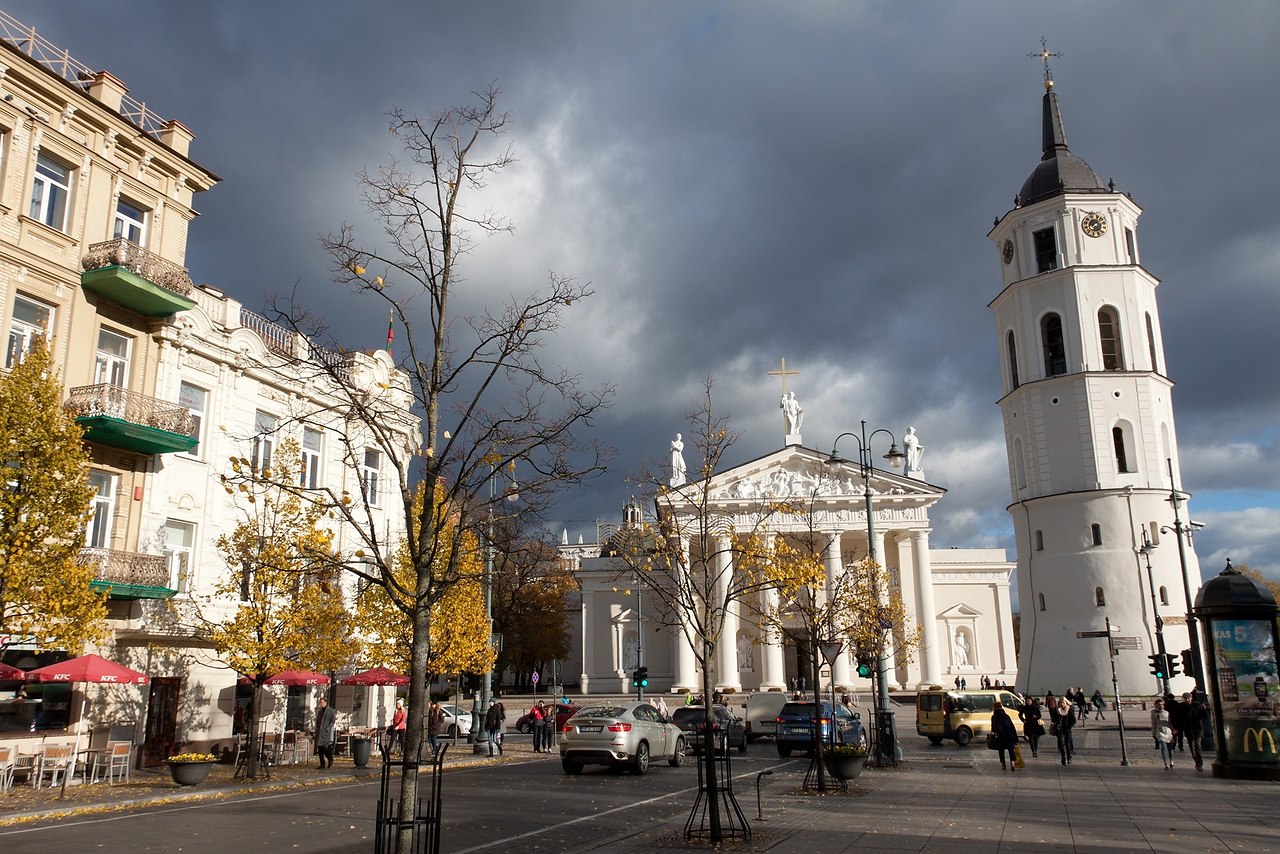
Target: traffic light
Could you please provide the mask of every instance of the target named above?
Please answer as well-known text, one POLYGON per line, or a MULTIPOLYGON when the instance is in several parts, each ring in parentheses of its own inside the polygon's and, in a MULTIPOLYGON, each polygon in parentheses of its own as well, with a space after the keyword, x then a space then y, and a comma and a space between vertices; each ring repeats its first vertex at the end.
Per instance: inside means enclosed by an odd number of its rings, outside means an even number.
POLYGON ((1181 651, 1182 669, 1184 674, 1191 677, 1195 677, 1196 675, 1194 664, 1193 652, 1191 648, 1181 651))
POLYGON ((639 689, 648 687, 648 668, 647 667, 641 667, 634 671, 632 677, 632 687, 639 689))
POLYGON ((1161 679, 1165 678, 1166 672, 1164 660, 1166 655, 1159 653, 1155 653, 1148 656, 1151 666, 1151 673, 1161 679))
POLYGON ((871 656, 859 653, 856 659, 857 668, 856 671, 858 676, 864 678, 869 678, 873 672, 871 656))
POLYGON ((1165 653, 1166 665, 1166 672, 1170 678, 1172 678, 1180 674, 1178 661, 1173 654, 1165 653))

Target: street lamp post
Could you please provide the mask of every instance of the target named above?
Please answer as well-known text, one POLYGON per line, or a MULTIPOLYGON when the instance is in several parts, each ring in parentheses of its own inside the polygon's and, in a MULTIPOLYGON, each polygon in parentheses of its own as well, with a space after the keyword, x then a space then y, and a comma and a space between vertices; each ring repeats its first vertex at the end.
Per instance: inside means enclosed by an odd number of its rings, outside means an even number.
MULTIPOLYGON (((1163 634, 1163 627, 1164 623, 1159 613, 1153 573, 1150 558, 1150 552, 1156 547, 1149 538, 1145 527, 1142 531, 1143 546, 1138 550, 1144 556, 1148 577, 1149 589, 1156 632, 1157 651, 1163 663, 1169 661, 1163 634)), ((1168 668, 1166 663, 1158 677, 1161 696, 1166 696, 1170 693, 1168 668)), ((1107 642, 1110 643, 1110 635, 1107 642)))
MULTIPOLYGON (((874 466, 869 440, 881 432, 890 437, 890 450, 883 457, 895 469, 901 466, 906 455, 900 451, 892 432, 883 428, 867 433, 865 420, 861 420, 860 433, 845 432, 837 436, 827 463, 833 465, 841 461, 836 452, 839 440, 849 435, 858 442, 859 462, 863 476, 869 559, 874 566, 878 562, 875 543, 873 503, 870 482, 874 466)), ((897 753, 894 714, 889 697, 887 678, 889 662, 883 635, 890 628, 880 625, 881 641, 876 651, 877 661, 877 727, 881 765, 887 761, 896 763, 897 753)), ((876 590, 875 594, 878 598, 882 591, 876 590)))
MULTIPOLYGON (((486 622, 490 645, 493 641, 493 577, 495 554, 493 531, 493 507, 496 497, 497 456, 490 454, 486 458, 490 468, 488 479, 488 502, 485 536, 486 543, 485 558, 485 598, 486 622)), ((473 754, 482 754, 488 752, 488 745, 482 741, 480 735, 491 700, 493 669, 491 665, 482 673, 478 704, 473 706, 472 722, 469 735, 473 748, 473 754)), ((508 501, 513 502, 519 498, 513 473, 504 493, 508 501)), ((515 462, 511 461, 509 469, 514 470, 515 462)))

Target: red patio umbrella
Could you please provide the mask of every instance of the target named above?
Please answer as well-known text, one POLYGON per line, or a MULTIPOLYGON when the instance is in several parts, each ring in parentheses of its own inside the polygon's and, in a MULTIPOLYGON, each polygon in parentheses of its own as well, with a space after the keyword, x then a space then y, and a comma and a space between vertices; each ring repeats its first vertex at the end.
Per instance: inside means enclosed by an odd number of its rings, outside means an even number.
POLYGON ((20 669, 4 663, 0 662, 0 681, 26 680, 26 672, 20 669))
POLYGON ((93 654, 88 654, 25 672, 24 678, 28 681, 45 682, 73 682, 144 685, 149 683, 149 676, 93 654))
POLYGON ((385 667, 379 666, 351 675, 340 680, 339 685, 356 686, 401 686, 408 685, 410 681, 408 676, 391 670, 385 667))
POLYGON ((324 674, 311 671, 287 670, 276 674, 268 678, 263 684, 268 685, 303 686, 328 685, 331 681, 330 677, 324 674))

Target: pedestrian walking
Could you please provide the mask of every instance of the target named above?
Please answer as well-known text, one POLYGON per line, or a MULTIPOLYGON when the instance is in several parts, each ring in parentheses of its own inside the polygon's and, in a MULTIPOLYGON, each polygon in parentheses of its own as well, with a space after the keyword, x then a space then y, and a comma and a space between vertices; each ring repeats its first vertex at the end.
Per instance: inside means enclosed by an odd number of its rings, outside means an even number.
POLYGON ((1173 734, 1169 713, 1165 708, 1164 700, 1156 700, 1151 715, 1151 729, 1152 735, 1160 751, 1166 770, 1170 770, 1174 767, 1172 750, 1173 734))
POLYGON ((496 747, 498 755, 502 755, 502 736, 506 715, 504 705, 495 697, 487 710, 485 718, 485 726, 489 747, 488 755, 493 756, 496 747))
POLYGON ((1076 718, 1073 710, 1064 695, 1058 699, 1056 708, 1050 708, 1051 720, 1051 726, 1050 733, 1056 737, 1062 765, 1070 765, 1074 752, 1074 747, 1072 731, 1076 723, 1076 718))
POLYGON ((1085 722, 1088 718, 1088 706, 1085 701, 1085 696, 1082 687, 1077 686, 1074 691, 1068 690, 1067 696, 1070 697, 1077 719, 1081 726, 1085 726, 1085 722))
POLYGON ((992 730, 1001 763, 1002 770, 1007 767, 1010 771, 1016 771, 1015 756, 1018 740, 1018 735, 1014 724, 1000 701, 995 701, 991 718, 992 730), (1008 753, 1008 766, 1005 758, 1006 752, 1008 753))
POLYGON ((336 712, 328 704, 327 698, 321 697, 318 701, 318 706, 315 715, 315 744, 320 768, 332 767, 334 756, 334 748, 336 737, 336 712))
POLYGON ((1091 697, 1091 702, 1094 708, 1095 717, 1099 720, 1104 719, 1104 714, 1105 700, 1100 689, 1096 688, 1091 697))
POLYGON ((531 709, 532 721, 533 751, 537 753, 550 753, 546 732, 546 710, 543 701, 539 700, 531 709))
POLYGON ((438 701, 434 700, 430 704, 427 717, 427 731, 430 750, 433 756, 437 753, 439 746, 439 738, 443 730, 445 714, 438 701))
POLYGON ((1023 722, 1023 734, 1027 738, 1033 757, 1038 757, 1038 746, 1040 738, 1045 734, 1045 729, 1040 704, 1037 698, 1031 697, 1019 713, 1019 717, 1023 722))
POLYGON ((1185 717, 1186 737, 1196 770, 1202 770, 1203 760, 1201 749, 1201 743, 1208 718, 1208 713, 1205 705, 1195 700, 1190 693, 1183 693, 1183 703, 1186 707, 1185 717))
POLYGON ((1165 707, 1169 715, 1173 736, 1173 740, 1171 744, 1171 752, 1178 751, 1185 752, 1185 745, 1184 732, 1186 728, 1186 713, 1189 705, 1183 702, 1179 702, 1171 692, 1165 695, 1165 707))
POLYGON ((405 736, 407 725, 407 712, 404 706, 404 698, 397 698, 391 724, 388 727, 387 752, 389 756, 398 745, 403 756, 404 752, 405 736))

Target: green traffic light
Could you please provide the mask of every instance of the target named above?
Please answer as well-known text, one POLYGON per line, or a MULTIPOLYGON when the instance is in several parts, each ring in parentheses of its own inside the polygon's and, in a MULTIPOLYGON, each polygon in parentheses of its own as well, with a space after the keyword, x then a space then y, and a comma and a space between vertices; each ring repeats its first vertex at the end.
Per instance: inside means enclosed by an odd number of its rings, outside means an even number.
POLYGON ((857 674, 859 677, 866 678, 870 677, 872 673, 872 668, 868 663, 860 662, 857 666, 857 674))

